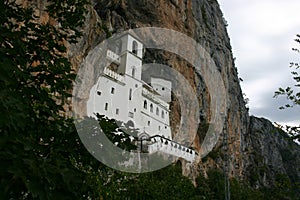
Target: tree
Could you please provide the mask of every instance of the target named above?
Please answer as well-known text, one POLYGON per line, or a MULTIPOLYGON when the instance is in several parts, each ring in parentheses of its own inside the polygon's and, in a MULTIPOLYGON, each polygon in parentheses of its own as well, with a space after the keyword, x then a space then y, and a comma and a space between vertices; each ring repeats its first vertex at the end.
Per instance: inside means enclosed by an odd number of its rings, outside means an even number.
MULTIPOLYGON (((300 106, 300 90, 299 92, 300 86, 300 66, 299 62, 291 62, 290 64, 290 68, 293 68, 292 74, 295 82, 294 88, 290 86, 285 88, 279 88, 275 93, 274 97, 283 96, 284 96, 291 102, 279 108, 282 109, 291 108, 295 106, 300 106)), ((300 142, 300 125, 298 126, 286 126, 285 129, 292 139, 297 141, 300 142)), ((298 34, 297 33, 297 37, 295 40, 298 44, 299 46, 300 44, 300 35, 298 34)), ((291 49, 297 53, 300 53, 299 47, 297 48, 293 48, 291 49)))
POLYGON ((85 184, 94 179, 90 169, 97 168, 98 163, 93 159, 80 142, 72 119, 66 116, 64 107, 67 103, 75 76, 71 64, 66 56, 66 48, 65 43, 74 43, 80 35, 79 27, 83 25, 87 1, 83 0, 70 0, 66 1, 56 0, 48 0, 45 5, 47 5, 45 12, 49 13, 49 20, 41 22, 40 16, 35 15, 35 10, 30 3, 26 8, 19 5, 13 0, 5 0, 0 2, 0 34, 0 111, 2 115, 0 119, 0 199, 80 199, 88 196, 97 198, 96 189, 96 184, 85 184))

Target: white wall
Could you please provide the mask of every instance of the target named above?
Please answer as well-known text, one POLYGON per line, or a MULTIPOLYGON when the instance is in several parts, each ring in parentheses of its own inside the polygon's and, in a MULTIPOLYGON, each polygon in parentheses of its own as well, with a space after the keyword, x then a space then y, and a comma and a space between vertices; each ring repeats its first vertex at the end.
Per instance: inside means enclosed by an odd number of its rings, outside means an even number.
MULTIPOLYGON (((121 39, 122 43, 121 58, 121 62, 118 73, 112 71, 106 68, 98 80, 97 84, 90 90, 90 98, 87 107, 88 115, 91 116, 95 113, 103 114, 110 118, 114 118, 122 121, 126 123, 130 120, 134 122, 135 128, 139 128, 141 133, 145 131, 151 136, 156 135, 162 135, 167 138, 172 138, 169 120, 169 105, 165 102, 158 98, 158 96, 142 87, 145 83, 141 80, 143 47, 142 43, 135 39, 130 35, 124 35, 121 39), (132 42, 137 41, 137 55, 132 53, 132 42), (132 76, 132 67, 135 67, 135 77, 132 76), (147 100, 147 109, 144 109, 144 101, 147 100), (153 104, 153 112, 150 111, 150 105, 153 104), (159 110, 159 115, 156 114, 157 107, 159 110), (142 94, 146 92, 148 96, 142 94), (162 118, 162 111, 164 116, 162 118)), ((154 79, 154 82, 161 87, 165 86, 171 90, 171 82, 160 79, 154 79)), ((169 94, 165 91, 166 97, 172 93, 169 90, 169 94)))
POLYGON ((171 95, 172 85, 171 81, 166 80, 159 78, 151 77, 151 84, 155 91, 159 93, 161 95, 161 99, 168 103, 171 102, 171 95))

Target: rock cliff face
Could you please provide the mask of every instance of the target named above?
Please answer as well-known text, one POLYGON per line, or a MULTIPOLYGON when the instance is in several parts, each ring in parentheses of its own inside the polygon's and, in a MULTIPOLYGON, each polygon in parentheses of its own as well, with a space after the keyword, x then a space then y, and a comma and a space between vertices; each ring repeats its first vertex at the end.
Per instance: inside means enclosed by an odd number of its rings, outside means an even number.
MULTIPOLYGON (((229 167, 231 176, 249 181, 256 187, 273 185, 277 174, 286 174, 294 181, 299 180, 299 146, 288 140, 267 120, 249 117, 240 87, 237 70, 234 64, 230 43, 226 28, 226 24, 217 0, 136 0, 94 0, 88 16, 83 38, 77 46, 70 48, 70 54, 73 59, 75 66, 79 66, 86 53, 100 41, 112 34, 135 28, 146 27, 161 27, 178 31, 191 37, 204 47, 213 59, 222 76, 227 94, 227 113, 224 130, 228 137, 228 143, 229 167)), ((146 51, 146 62, 155 62, 168 65, 181 72, 197 92, 202 117, 197 136, 190 144, 199 150, 207 127, 211 119, 210 97, 202 76, 187 62, 167 52, 153 51, 146 51)), ((199 169, 205 170, 212 167, 222 168, 224 155, 222 136, 213 151, 202 162, 201 160, 191 169, 183 165, 185 175, 196 176, 199 169)), ((173 100, 173 109, 172 124, 176 125, 180 117, 177 102, 173 100)))
POLYGON ((300 163, 299 145, 289 139, 287 135, 281 130, 273 126, 271 122, 263 118, 258 118, 251 116, 250 118, 249 131, 244 137, 244 151, 243 162, 245 167, 243 171, 251 184, 256 187, 265 186, 267 187, 274 184, 280 177, 285 176, 289 178, 292 183, 299 183, 300 179, 300 173, 299 169, 300 163))
MULTIPOLYGON (((242 93, 240 87, 236 69, 234 65, 229 38, 227 34, 225 21, 223 17, 217 1, 208 1, 204 0, 200 1, 192 0, 157 1, 145 0, 138 1, 130 0, 116 0, 112 1, 98 0, 93 2, 95 10, 99 17, 98 22, 92 21, 87 22, 87 26, 98 23, 107 36, 113 33, 120 32, 131 28, 146 27, 150 26, 167 28, 181 32, 191 37, 201 45, 210 54, 222 76, 223 81, 226 89, 227 103, 227 111, 226 122, 224 132, 228 133, 229 143, 229 152, 232 157, 232 161, 235 163, 231 169, 232 176, 238 177, 242 176, 243 169, 242 162, 241 141, 242 135, 246 134, 249 120, 242 93)), ((202 114, 201 128, 210 123, 211 118, 210 97, 202 76, 185 61, 173 55, 166 52, 154 52, 146 52, 147 61, 150 62, 154 60, 158 63, 167 64, 180 72, 186 78, 197 93, 202 114)), ((206 129, 198 130, 198 136, 189 143, 199 150, 206 129)), ((204 169, 213 165, 218 167, 222 167, 222 161, 216 162, 211 160, 206 164, 199 163, 204 169)), ((88 40, 88 42, 85 37, 83 44, 90 43, 90 47, 94 46, 99 40, 88 40)), ((222 137, 217 145, 215 149, 220 149, 222 142, 222 137)), ((173 123, 180 117, 179 114, 173 116, 173 123)), ((74 47, 75 53, 80 54, 84 52, 76 52, 74 47)), ((103 36, 100 31, 99 36, 103 36)), ((98 37, 89 37, 93 39, 98 37)), ((174 113, 180 113, 175 110, 174 113)))
MULTIPOLYGON (((255 186, 272 185, 277 174, 286 174, 294 181, 299 180, 299 146, 291 142, 286 138, 267 120, 249 117, 240 87, 238 76, 231 50, 230 41, 226 29, 226 24, 217 0, 92 0, 91 6, 89 6, 85 25, 83 29, 83 36, 76 45, 68 47, 68 55, 76 70, 81 66, 89 51, 102 41, 115 33, 130 29, 144 27, 160 27, 175 30, 185 34, 197 41, 209 54, 213 59, 222 77, 226 89, 227 103, 225 120, 223 132, 227 134, 228 138, 229 169, 232 177, 248 180, 255 186)), ((201 110, 201 122, 198 129, 196 138, 188 143, 196 149, 200 151, 202 142, 211 119, 210 94, 203 80, 203 75, 198 73, 187 61, 167 52, 153 51, 147 50, 145 62, 155 62, 168 65, 182 73, 196 92, 201 110)), ((192 167, 187 167, 183 164, 185 174, 194 178, 200 169, 204 170, 214 167, 222 168, 224 155, 223 137, 219 137, 219 141, 211 153, 192 167)), ((172 123, 174 127, 178 122, 181 115, 175 98, 172 104, 172 123)), ((82 66, 92 81, 86 83, 86 87, 90 87, 95 83, 97 73, 82 66)), ((77 100, 83 112, 87 108, 83 106, 88 99, 89 91, 82 91, 81 98, 77 100)), ((38 10, 43 10, 46 0, 35 0, 38 10)))

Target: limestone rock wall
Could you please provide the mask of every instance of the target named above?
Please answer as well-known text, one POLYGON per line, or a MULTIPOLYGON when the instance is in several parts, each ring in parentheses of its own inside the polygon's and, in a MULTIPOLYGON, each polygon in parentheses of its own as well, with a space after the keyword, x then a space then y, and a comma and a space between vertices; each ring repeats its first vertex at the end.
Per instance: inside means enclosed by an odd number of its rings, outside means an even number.
MULTIPOLYGON (((254 171, 258 173, 257 179, 254 185, 261 186, 274 183, 274 176, 279 173, 287 174, 292 178, 295 173, 299 178, 299 173, 289 167, 292 161, 287 159, 282 155, 291 153, 295 158, 294 164, 299 164, 299 156, 295 156, 300 147, 292 144, 279 134, 270 135, 269 130, 275 128, 269 121, 249 117, 248 113, 240 86, 237 69, 234 64, 229 37, 226 28, 226 22, 216 0, 120 0, 93 0, 93 5, 88 16, 87 25, 84 32, 84 36, 77 47, 69 50, 80 57, 73 64, 78 67, 86 52, 100 41, 114 33, 122 32, 131 28, 149 27, 161 27, 179 31, 191 37, 203 46, 213 59, 222 76, 227 94, 227 116, 225 116, 224 131, 228 136, 228 151, 230 163, 230 176, 252 182, 254 171), (268 166, 264 173, 259 171, 261 166, 268 166)), ((194 141, 189 141, 191 146, 199 150, 211 118, 210 97, 202 76, 186 61, 167 52, 153 51, 146 51, 146 62, 155 62, 168 65, 183 74, 197 93, 202 116, 197 135, 194 141)), ((194 178, 200 170, 204 172, 211 167, 223 168, 224 150, 222 136, 213 151, 204 159, 198 159, 197 163, 192 166, 183 164, 183 173, 194 178)), ((180 114, 178 102, 174 98, 172 109, 172 123, 174 127, 179 122, 180 114)))
MULTIPOLYGON (((191 37, 204 47, 214 61, 222 77, 226 89, 227 103, 227 115, 225 116, 224 131, 228 136, 228 151, 230 158, 230 174, 234 177, 251 181, 258 186, 271 184, 274 180, 274 176, 279 173, 288 174, 292 179, 295 174, 299 178, 299 170, 289 167, 290 165, 299 166, 299 146, 293 144, 277 132, 273 133, 274 128, 270 122, 253 117, 249 117, 239 82, 238 73, 234 64, 229 37, 226 28, 226 24, 217 0, 92 0, 87 13, 85 26, 83 28, 83 35, 76 45, 68 46, 68 55, 75 69, 83 69, 89 79, 85 84, 88 89, 94 84, 97 77, 97 72, 84 65, 88 52, 105 39, 115 33, 130 29, 142 27, 161 27, 179 31, 191 37), (251 179, 253 173, 257 174, 257 178, 251 179)), ((211 118, 210 96, 202 76, 186 61, 167 52, 151 51, 147 50, 146 55, 146 62, 155 62, 171 66, 183 75, 197 93, 199 104, 201 108, 201 119, 196 138, 188 144, 199 151, 211 118)), ((205 159, 200 159, 192 166, 183 164, 183 173, 194 178, 201 169, 204 173, 209 168, 217 167, 222 169, 224 154, 222 136, 214 149, 205 159)), ((178 103, 175 98, 172 104, 172 125, 175 126, 179 122, 180 114, 178 103)), ((83 113, 86 109, 84 106, 90 91, 79 91, 81 98, 77 101, 83 113)), ((20 1, 27 5, 31 1, 40 14, 42 13, 46 0, 20 1)), ((46 20, 47 15, 43 14, 46 20)))
MULTIPOLYGON (((241 152, 242 137, 247 131, 249 118, 240 87, 236 68, 235 68, 231 51, 230 41, 226 29, 226 24, 219 6, 218 2, 214 0, 174 0, 170 1, 158 0, 115 0, 111 1, 103 0, 93 0, 93 8, 89 12, 82 40, 74 47, 70 47, 70 56, 75 66, 80 66, 80 61, 88 51, 100 41, 114 33, 118 33, 131 28, 148 27, 163 27, 181 32, 191 37, 204 47, 213 59, 222 76, 228 98, 227 101, 227 114, 224 132, 228 133, 229 139, 229 149, 233 162, 235 163, 231 169, 232 176, 241 176, 243 170, 241 152)), ((202 75, 197 72, 188 62, 167 52, 146 52, 147 61, 153 61, 171 66, 178 71, 183 74, 197 93, 200 107, 203 117, 201 122, 203 126, 210 123, 211 113, 209 92, 206 87, 202 75)), ((201 147, 201 139, 205 133, 205 128, 197 132, 198 134, 194 141, 189 141, 191 146, 199 150, 201 147)), ((222 167, 222 158, 218 161, 210 161, 209 166, 204 165, 204 169, 213 164, 216 167, 222 167)), ((176 124, 179 121, 180 115, 178 111, 174 110, 175 115, 172 116, 172 124, 176 124)), ((217 145, 215 149, 220 149, 222 145, 222 137, 217 145)), ((89 77, 95 77, 91 71, 87 70, 86 73, 91 73, 89 77)), ((87 99, 82 99, 82 106, 87 99)), ((86 84, 93 84, 93 80, 91 82, 86 84)), ((203 166, 200 161, 199 165, 203 166)))
POLYGON ((249 131, 244 137, 243 155, 244 174, 247 179, 253 186, 257 187, 266 186, 266 187, 274 185, 277 179, 283 175, 288 177, 292 183, 299 183, 300 179, 300 153, 299 155, 300 146, 290 140, 286 134, 282 130, 275 128, 269 120, 252 116, 250 118, 249 131))

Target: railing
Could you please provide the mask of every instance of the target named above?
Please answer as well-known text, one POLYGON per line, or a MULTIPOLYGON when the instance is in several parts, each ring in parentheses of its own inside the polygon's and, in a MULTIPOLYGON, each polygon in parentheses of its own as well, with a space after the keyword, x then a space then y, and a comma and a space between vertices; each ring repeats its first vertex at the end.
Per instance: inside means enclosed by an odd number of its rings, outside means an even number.
POLYGON ((146 96, 156 102, 157 102, 168 109, 168 105, 169 107, 168 103, 167 103, 164 101, 158 98, 156 94, 154 94, 145 88, 142 89, 142 94, 146 96))
POLYGON ((121 82, 124 82, 125 79, 124 76, 121 75, 107 68, 105 68, 103 72, 104 74, 112 78, 121 82))
POLYGON ((180 157, 190 162, 193 162, 196 158, 198 155, 198 153, 194 150, 186 147, 178 143, 158 135, 150 137, 150 141, 148 144, 148 150, 149 154, 151 154, 159 151, 160 152, 161 152, 172 155, 178 157, 180 157))
POLYGON ((118 55, 112 51, 111 50, 107 50, 107 58, 111 61, 119 65, 120 63, 120 56, 118 55))

